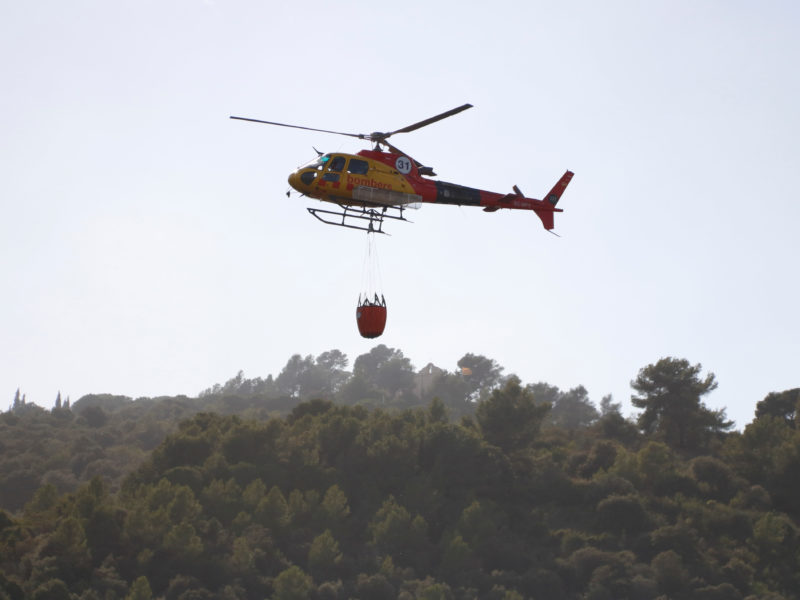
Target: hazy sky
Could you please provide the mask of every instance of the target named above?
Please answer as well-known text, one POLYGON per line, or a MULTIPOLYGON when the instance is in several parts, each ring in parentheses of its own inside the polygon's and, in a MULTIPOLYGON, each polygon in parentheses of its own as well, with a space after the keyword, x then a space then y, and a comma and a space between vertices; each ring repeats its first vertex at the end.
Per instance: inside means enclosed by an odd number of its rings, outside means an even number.
POLYGON ((353 360, 380 342, 403 351, 418 369, 430 362, 451 370, 466 352, 487 355, 526 382, 544 381, 565 389, 583 384, 595 402, 610 392, 629 415, 630 383, 640 368, 665 356, 685 358, 716 374, 720 387, 705 400, 744 426, 766 393, 800 386, 800 192, 800 3, 680 0, 653 2, 406 2, 32 1, 0 0, 0 408, 6 409, 19 387, 29 400, 50 407, 58 394, 192 395, 243 370, 248 377, 277 375, 293 353, 316 355, 337 347, 353 360), (365 146, 348 138, 233 121, 230 114, 356 133, 397 129, 467 102, 475 108, 392 141, 449 181, 504 193, 516 184, 529 196, 542 197, 568 167, 576 173, 555 220, 560 239, 546 233, 534 213, 427 205, 377 241, 383 290, 390 306, 386 334, 375 342, 358 337, 354 316, 368 236, 318 223, 304 209, 319 202, 286 195, 288 173, 321 150, 355 152, 365 146))

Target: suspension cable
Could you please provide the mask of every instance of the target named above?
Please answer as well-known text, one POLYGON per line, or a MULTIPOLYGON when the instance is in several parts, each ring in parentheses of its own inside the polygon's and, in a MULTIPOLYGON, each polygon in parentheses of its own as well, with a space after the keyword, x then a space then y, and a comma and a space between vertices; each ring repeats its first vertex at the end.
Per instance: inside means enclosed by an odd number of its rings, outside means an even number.
MULTIPOLYGON (((364 300, 375 301, 379 299, 383 303, 382 288, 383 287, 377 248, 377 235, 373 232, 367 232, 367 244, 364 256, 362 271, 361 290, 363 293, 364 300)), ((362 293, 359 294, 359 302, 361 302, 362 293)))

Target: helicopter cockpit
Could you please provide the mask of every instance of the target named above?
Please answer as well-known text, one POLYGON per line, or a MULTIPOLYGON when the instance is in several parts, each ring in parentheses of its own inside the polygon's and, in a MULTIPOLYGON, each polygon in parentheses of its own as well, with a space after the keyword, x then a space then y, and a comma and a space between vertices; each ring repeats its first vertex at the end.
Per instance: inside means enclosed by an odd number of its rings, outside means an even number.
POLYGON ((369 162, 355 157, 349 157, 341 155, 323 154, 301 167, 289 176, 289 184, 300 191, 296 184, 300 183, 305 186, 311 186, 320 175, 323 181, 338 182, 340 178, 340 174, 344 172, 352 174, 366 174, 369 169, 369 162))
POLYGON ((330 160, 331 156, 329 153, 318 157, 302 166, 290 176, 289 181, 294 187, 293 181, 299 175, 299 180, 306 185, 311 185, 317 177, 318 173, 322 171, 330 160))
POLYGON ((330 154, 320 155, 299 168, 302 169, 316 169, 320 170, 324 169, 328 162, 332 159, 332 155, 330 154))

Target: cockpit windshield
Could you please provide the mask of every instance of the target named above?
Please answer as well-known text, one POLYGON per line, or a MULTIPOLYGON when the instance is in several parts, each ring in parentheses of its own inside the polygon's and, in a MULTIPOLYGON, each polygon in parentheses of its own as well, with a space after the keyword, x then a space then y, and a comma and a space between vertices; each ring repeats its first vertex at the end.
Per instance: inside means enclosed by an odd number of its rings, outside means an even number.
POLYGON ((325 154, 318 157, 306 164, 301 167, 302 169, 315 168, 319 170, 324 169, 327 164, 331 159, 331 154, 325 154))

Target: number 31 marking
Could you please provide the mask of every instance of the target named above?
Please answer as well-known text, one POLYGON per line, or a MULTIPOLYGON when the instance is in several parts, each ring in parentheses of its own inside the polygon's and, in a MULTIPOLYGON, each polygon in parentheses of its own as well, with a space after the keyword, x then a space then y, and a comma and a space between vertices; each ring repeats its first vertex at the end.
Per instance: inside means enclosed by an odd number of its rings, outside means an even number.
POLYGON ((412 164, 410 159, 406 157, 398 157, 395 164, 397 171, 403 174, 409 174, 412 168, 412 164))

